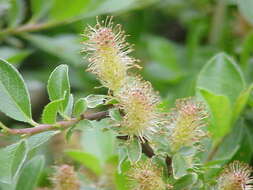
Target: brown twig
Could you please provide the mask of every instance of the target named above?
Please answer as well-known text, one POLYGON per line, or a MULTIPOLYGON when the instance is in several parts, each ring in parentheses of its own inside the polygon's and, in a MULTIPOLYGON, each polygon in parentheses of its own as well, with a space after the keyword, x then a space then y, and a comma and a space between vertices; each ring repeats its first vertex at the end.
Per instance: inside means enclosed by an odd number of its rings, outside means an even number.
MULTIPOLYGON (((5 129, 4 133, 0 133, 0 138, 1 136, 12 135, 23 135, 23 134, 27 135, 31 135, 39 133, 46 131, 48 131, 60 129, 65 129, 72 126, 80 121, 85 119, 90 120, 100 120, 109 116, 108 111, 101 111, 103 112, 91 113, 86 113, 82 114, 79 118, 70 118, 72 119, 57 122, 54 124, 40 124, 34 127, 18 129, 10 129, 12 128, 5 129)), ((141 143, 142 147, 142 151, 146 156, 150 158, 154 156, 155 156, 155 154, 152 148, 149 144, 147 140, 144 140, 146 141, 141 143)), ((130 137, 126 136, 118 136, 117 138, 124 140, 126 140, 130 137)), ((171 163, 167 161, 171 158, 166 158, 166 162, 168 166, 169 169, 171 163)))
POLYGON ((12 129, 8 128, 8 130, 5 130, 5 133, 1 133, 0 135, 3 136, 6 134, 7 135, 19 135, 26 134, 31 135, 46 131, 61 129, 65 129, 77 123, 82 120, 86 119, 91 120, 100 120, 108 116, 108 112, 106 111, 101 111, 103 112, 91 113, 85 113, 79 118, 72 118, 68 120, 60 121, 54 124, 40 124, 34 127, 18 129, 12 129))
POLYGON ((9 28, 2 31, 0 33, 1 34, 13 35, 26 32, 34 32, 43 30, 48 29, 52 27, 69 23, 70 22, 66 22, 62 21, 63 22, 56 22, 40 23, 29 23, 19 27, 15 28, 9 28))

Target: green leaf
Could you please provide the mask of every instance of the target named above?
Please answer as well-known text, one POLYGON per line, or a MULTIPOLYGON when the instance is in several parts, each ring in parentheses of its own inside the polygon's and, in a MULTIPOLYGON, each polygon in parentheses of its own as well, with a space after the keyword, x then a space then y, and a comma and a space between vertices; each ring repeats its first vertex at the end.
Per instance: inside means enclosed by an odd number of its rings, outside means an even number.
POLYGON ((0 182, 9 184, 14 182, 14 178, 16 178, 26 158, 27 154, 26 142, 25 141, 21 141, 21 142, 11 145, 5 148, 0 149, 0 174, 0 182))
POLYGON ((179 153, 184 156, 191 156, 195 155, 197 151, 195 147, 183 146, 185 147, 180 148, 179 153))
POLYGON ((231 104, 229 100, 226 96, 220 95, 216 95, 211 92, 205 90, 200 88, 200 92, 208 104, 209 108, 211 112, 211 118, 212 116, 211 123, 209 130, 212 134, 212 138, 216 139, 217 141, 230 132, 232 125, 231 127, 232 112, 232 108, 231 104))
POLYGON ((74 106, 74 110, 73 111, 74 116, 78 116, 85 112, 87 109, 87 103, 85 98, 81 98, 77 100, 74 106))
POLYGON ((60 100, 55 100, 46 105, 43 111, 42 116, 42 122, 48 124, 52 124, 56 123, 57 114, 61 109, 62 104, 64 100, 65 99, 58 99, 60 100))
POLYGON ((50 9, 51 8, 54 1, 50 1, 38 0, 32 0, 30 1, 31 5, 32 15, 32 19, 30 20, 34 21, 38 20, 47 14, 50 9))
POLYGON ((12 65, 5 61, 0 59, 0 110, 10 117, 16 120, 31 123, 33 123, 31 113, 31 107, 29 94, 26 86, 24 81, 22 77, 16 69, 16 68, 12 66, 12 65))
POLYGON ((233 121, 237 121, 236 120, 245 107, 248 101, 248 100, 253 88, 253 84, 248 87, 248 88, 241 92, 241 93, 237 99, 234 107, 233 117, 233 121))
MULTIPOLYGON (((110 130, 104 131, 102 131, 103 128, 108 127, 109 124, 107 119, 104 119, 100 121, 96 121, 88 122, 94 126, 90 128, 90 127, 83 125, 82 127, 83 131, 81 139, 81 144, 83 148, 84 151, 91 154, 95 156, 99 159, 102 164, 105 164, 106 162, 111 156, 115 155, 116 151, 115 138, 116 138, 114 133, 110 130)), ((79 128, 81 127, 80 125, 79 128)))
POLYGON ((253 5, 253 1, 251 0, 237 0, 237 1, 239 8, 239 9, 242 14, 246 19, 246 20, 252 24, 253 24, 253 11, 252 13, 253 5))
POLYGON ((177 55, 177 49, 174 44, 163 38, 154 36, 147 36, 145 39, 146 44, 147 42, 148 52, 150 57, 152 61, 152 62, 146 65, 145 69, 148 73, 148 74, 156 79, 158 79, 166 82, 167 81, 173 81, 177 80, 181 77, 182 73, 181 68, 179 67, 177 55))
POLYGON ((103 105, 106 101, 107 96, 103 95, 94 95, 92 94, 90 95, 85 98, 87 103, 88 108, 94 108, 100 105, 103 105))
POLYGON ((238 117, 245 104, 247 94, 242 94, 245 89, 245 83, 243 75, 240 69, 232 59, 224 53, 220 53, 213 57, 202 69, 198 77, 197 84, 197 89, 201 94, 207 103, 210 109, 212 118, 211 124, 209 128, 216 143, 224 136, 229 133, 233 124, 238 117), (232 109, 235 107, 237 109, 232 109))
POLYGON ((250 63, 250 60, 253 49, 253 32, 249 32, 244 38, 244 40, 241 46, 242 50, 241 49, 240 62, 241 66, 242 64, 243 71, 247 72, 247 70, 246 70, 248 67, 250 63))
POLYGON ((138 139, 134 138, 134 139, 129 140, 127 146, 127 152, 129 160, 133 163, 135 163, 139 161, 141 157, 142 153, 142 149, 141 144, 138 139))
POLYGON ((67 105, 63 114, 69 117, 73 116, 72 115, 72 112, 73 108, 74 98, 72 94, 70 94, 67 105))
POLYGON ((70 93, 70 86, 68 72, 68 66, 66 65, 59 65, 51 74, 49 78, 47 87, 50 100, 52 101, 57 100, 64 99, 62 103, 62 105, 60 109, 61 112, 64 112, 68 104, 70 93))
MULTIPOLYGON (((240 147, 242 143, 246 129, 242 120, 239 120, 236 124, 232 131, 226 136, 218 148, 218 149, 215 155, 214 156, 213 160, 222 160, 227 162, 231 159, 232 159, 240 147)), ((225 163, 224 161, 223 164, 225 163)))
POLYGON ((243 75, 240 69, 233 59, 227 55, 223 53, 220 53, 215 56, 204 66, 199 74, 197 82, 197 88, 200 88, 208 91, 216 95, 221 95, 225 96, 229 99, 231 103, 234 103, 239 95, 240 95, 241 91, 245 89, 245 83, 243 75))
POLYGON ((119 109, 113 108, 115 109, 110 109, 109 112, 109 116, 110 116, 112 120, 118 121, 122 121, 122 117, 120 113, 119 109))
POLYGON ((108 13, 119 11, 127 10, 131 8, 135 5, 137 1, 135 0, 127 0, 129 1, 121 0, 101 0, 99 1, 95 1, 95 7, 93 2, 93 6, 90 6, 89 10, 85 15, 86 17, 90 16, 94 16, 103 14, 108 13))
POLYGON ((193 174, 189 174, 179 179, 173 186, 176 190, 183 190, 187 188, 190 189, 190 187, 196 183, 198 179, 198 175, 195 173, 191 173, 193 174))
POLYGON ((10 27, 14 27, 19 25, 23 20, 25 16, 25 4, 24 0, 10 0, 10 4, 11 6, 9 10, 8 11, 8 16, 7 14, 9 25, 10 27))
POLYGON ((65 151, 68 156, 69 156, 76 161, 80 162, 82 164, 86 167, 88 168, 96 174, 99 175, 101 174, 102 170, 100 161, 93 155, 86 152, 84 152, 77 150, 69 150, 65 151))
POLYGON ((64 34, 52 37, 45 36, 36 34, 30 35, 32 34, 24 34, 22 36, 33 44, 41 49, 46 52, 54 56, 55 56, 69 64, 71 64, 75 66, 80 65, 81 62, 82 64, 82 58, 80 54, 77 53, 81 50, 81 46, 76 35, 68 34, 64 34))
POLYGON ((32 50, 26 49, 20 49, 6 46, 2 46, 0 49, 0 58, 4 59, 10 63, 13 64, 17 65, 18 64, 22 61, 29 55, 30 55, 31 51, 32 50))
POLYGON ((52 9, 50 10, 49 17, 50 20, 63 21, 67 19, 69 19, 69 20, 77 17, 81 17, 85 14, 88 9, 88 6, 90 2, 90 0, 73 0, 70 4, 68 0, 54 0, 54 3, 52 9), (65 6, 68 5, 68 7, 65 6))
POLYGON ((36 187, 38 180, 43 169, 45 164, 45 160, 43 156, 39 156, 35 157, 28 162, 26 164, 22 170, 16 186, 16 190, 34 190, 36 187))
POLYGON ((50 138, 59 133, 58 131, 47 131, 37 134, 34 135, 27 138, 28 150, 30 151, 36 148, 49 141, 50 138))
POLYGON ((118 168, 118 173, 121 174, 122 170, 121 168, 123 163, 127 158, 128 154, 127 156, 127 151, 126 147, 122 146, 119 146, 118 149, 118 154, 119 160, 117 170, 118 168))
POLYGON ((172 161, 173 175, 175 179, 178 179, 186 175, 187 173, 188 165, 185 159, 181 154, 178 153, 176 154, 172 157, 172 161))

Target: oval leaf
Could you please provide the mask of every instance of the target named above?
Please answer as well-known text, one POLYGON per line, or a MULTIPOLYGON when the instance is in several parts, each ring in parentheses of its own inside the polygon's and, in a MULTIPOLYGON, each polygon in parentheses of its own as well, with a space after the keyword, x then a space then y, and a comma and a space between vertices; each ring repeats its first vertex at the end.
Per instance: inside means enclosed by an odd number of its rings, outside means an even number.
POLYGON ((46 105, 43 111, 42 116, 42 122, 48 124, 54 124, 56 121, 57 113, 60 109, 63 102, 63 99, 59 99, 61 100, 57 100, 53 101, 46 105))
POLYGON ((12 66, 12 65, 5 61, 0 59, 0 110, 10 117, 16 120, 25 122, 32 123, 31 109, 30 98, 27 88, 24 81, 22 77, 16 69, 16 68, 12 66))
POLYGON ((45 162, 45 160, 43 156, 39 156, 35 157, 28 162, 27 163, 24 167, 21 172, 21 174, 18 180, 17 187, 16 185, 16 190, 34 190, 44 166, 45 162))
POLYGON ((77 100, 74 106, 74 110, 73 112, 74 116, 78 116, 85 112, 87 108, 87 103, 85 99, 83 98, 81 98, 77 100))
POLYGON ((223 95, 229 98, 229 99, 233 104, 241 92, 245 87, 245 83, 243 75, 240 69, 236 64, 232 58, 223 53, 220 53, 215 56, 204 66, 199 74, 197 82, 197 88, 205 89, 206 90, 215 94, 216 95, 223 95))
POLYGON ((216 139, 217 140, 221 139, 222 137, 229 133, 232 126, 231 124, 232 118, 232 108, 231 104, 229 100, 226 96, 218 95, 216 95, 208 91, 201 89, 200 92, 206 101, 209 107, 211 114, 212 117, 210 125, 209 130, 212 134, 212 138, 216 139))
POLYGON ((88 108, 94 108, 100 105, 102 105, 106 103, 106 100, 107 96, 103 95, 94 95, 92 94, 90 95, 85 98, 87 103, 88 108))
POLYGON ((120 113, 119 109, 114 108, 109 110, 109 115, 112 120, 118 121, 122 121, 122 117, 120 113))
POLYGON ((102 170, 100 162, 95 156, 86 152, 82 152, 78 150, 69 150, 65 152, 68 154, 66 155, 68 155, 73 159, 76 161, 77 161, 84 165, 84 166, 88 168, 96 174, 99 175, 101 174, 102 170))
POLYGON ((237 121, 236 120, 245 107, 247 103, 253 88, 253 84, 251 84, 248 88, 241 92, 241 93, 236 101, 234 108, 233 119, 233 121, 237 121))
POLYGON ((29 151, 33 150, 37 148, 43 144, 49 141, 51 137, 52 137, 57 134, 58 134, 58 131, 47 131, 37 134, 31 136, 27 138, 28 149, 29 151))
POLYGON ((68 66, 66 65, 60 65, 52 72, 49 78, 47 87, 50 100, 52 101, 62 99, 64 99, 64 102, 62 103, 61 112, 64 112, 65 108, 67 107, 70 94, 70 86, 68 72, 68 66))
POLYGON ((129 144, 127 146, 127 152, 129 160, 133 163, 135 163, 139 161, 141 157, 142 151, 141 143, 140 143, 138 139, 133 139, 128 142, 129 144))
POLYGON ((0 174, 0 182, 6 183, 9 184, 13 182, 13 178, 17 176, 26 158, 27 154, 27 149, 25 141, 21 141, 21 142, 14 144, 4 148, 0 149, 0 174))
POLYGON ((172 157, 172 161, 173 175, 175 179, 178 179, 186 175, 187 173, 188 165, 185 159, 181 154, 178 153, 176 154, 172 157))

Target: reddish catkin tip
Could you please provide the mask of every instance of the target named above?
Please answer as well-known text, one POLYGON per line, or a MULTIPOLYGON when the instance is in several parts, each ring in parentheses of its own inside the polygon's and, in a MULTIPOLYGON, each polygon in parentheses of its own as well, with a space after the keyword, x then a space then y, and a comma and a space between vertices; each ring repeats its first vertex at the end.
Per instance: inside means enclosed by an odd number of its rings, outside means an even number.
POLYGON ((104 86, 115 92, 120 89, 125 82, 127 75, 127 70, 131 67, 135 66, 135 62, 138 61, 128 55, 133 51, 132 46, 125 42, 126 36, 122 30, 120 25, 113 26, 112 17, 107 17, 105 21, 99 22, 97 19, 97 24, 93 27, 89 26, 86 28, 84 36, 86 40, 83 42, 84 46, 83 51, 87 53, 89 63, 88 71, 89 71, 95 74, 104 86))
POLYGON ((151 160, 147 160, 143 162, 140 162, 136 165, 132 167, 128 174, 131 184, 131 189, 136 190, 165 190, 170 189, 173 187, 172 186, 167 184, 162 180, 163 176, 163 174, 162 169, 157 166, 154 164, 153 164, 151 160))
POLYGON ((126 134, 132 136, 136 135, 140 137, 144 137, 148 138, 149 134, 151 134, 156 131, 161 119, 161 118, 156 108, 160 100, 158 95, 154 92, 152 87, 150 83, 145 81, 138 77, 129 77, 129 80, 119 92, 117 96, 120 102, 120 108, 124 111, 124 115, 123 120, 121 125, 123 130, 121 132, 126 134))
POLYGON ((80 183, 75 172, 73 167, 68 165, 61 165, 63 166, 56 167, 56 172, 52 179, 52 180, 54 184, 54 190, 79 190, 80 188, 80 183))
POLYGON ((251 177, 252 169, 248 164, 237 161, 235 161, 231 163, 226 167, 225 167, 220 176, 218 180, 218 190, 253 190, 253 178, 251 177))
POLYGON ((176 106, 172 111, 170 115, 170 121, 168 127, 168 128, 170 132, 170 142, 172 151, 176 151, 185 146, 192 146, 198 143, 202 138, 207 136, 207 132, 201 129, 207 125, 206 119, 208 115, 207 111, 203 103, 198 101, 194 98, 190 97, 192 98, 188 98, 177 100, 176 102, 176 106))

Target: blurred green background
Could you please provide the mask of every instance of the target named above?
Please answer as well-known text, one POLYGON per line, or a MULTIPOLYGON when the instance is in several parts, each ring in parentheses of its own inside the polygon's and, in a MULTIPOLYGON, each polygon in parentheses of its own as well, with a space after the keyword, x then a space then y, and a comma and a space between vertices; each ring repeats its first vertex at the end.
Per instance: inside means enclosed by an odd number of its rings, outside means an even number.
MULTIPOLYGON (((130 35, 127 39, 135 48, 133 56, 141 60, 140 65, 144 68, 140 71, 145 80, 149 80, 162 97, 166 106, 171 107, 176 99, 195 95, 195 84, 197 76, 200 70, 207 61, 218 52, 225 52, 232 56, 242 68, 247 80, 247 84, 252 83, 253 77, 253 35, 252 31, 253 15, 253 0, 233 0, 0 0, 0 58, 5 59, 17 67, 25 79, 31 94, 34 119, 39 121, 44 106, 49 102, 46 90, 46 85, 49 75, 57 65, 64 64, 69 65, 70 73, 71 90, 75 97, 83 97, 90 94, 107 93, 106 89, 93 87, 101 86, 92 74, 85 72, 87 61, 82 58, 86 55, 80 53, 82 46, 82 34, 87 24, 95 25, 97 15, 101 20, 108 15, 114 15, 114 22, 122 24, 125 31, 130 35)), ((49 155, 53 160, 62 159, 59 152, 63 151, 62 136, 54 140, 54 146, 44 151, 54 153, 49 155)), ((250 100, 245 116, 250 126, 253 122, 251 115, 252 100, 250 100)), ((0 119, 10 126, 21 125, 1 114, 0 119)), ((80 142, 72 142, 66 146, 80 147, 80 142)), ((252 152, 247 158, 251 160, 252 152)), ((7 142, 1 140, 0 145, 7 142)))

